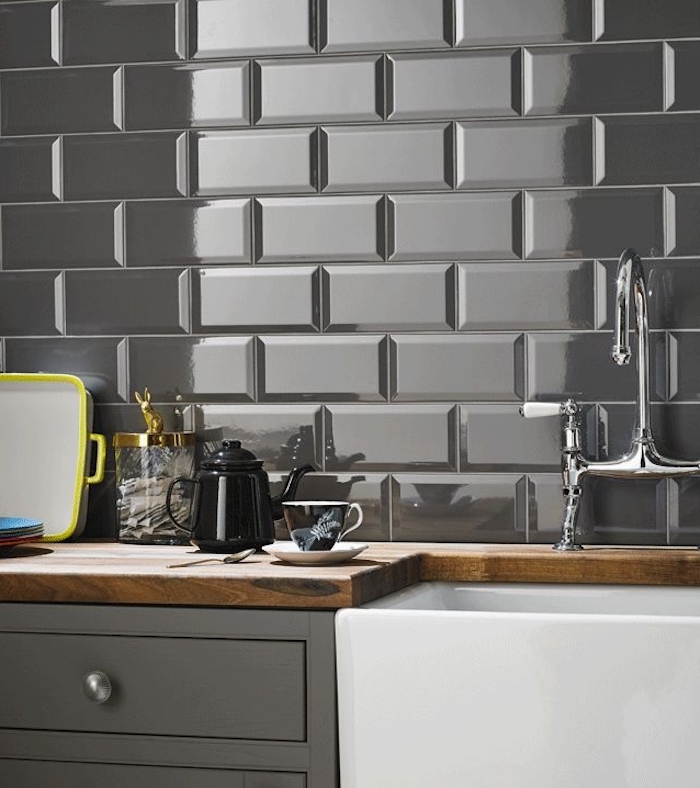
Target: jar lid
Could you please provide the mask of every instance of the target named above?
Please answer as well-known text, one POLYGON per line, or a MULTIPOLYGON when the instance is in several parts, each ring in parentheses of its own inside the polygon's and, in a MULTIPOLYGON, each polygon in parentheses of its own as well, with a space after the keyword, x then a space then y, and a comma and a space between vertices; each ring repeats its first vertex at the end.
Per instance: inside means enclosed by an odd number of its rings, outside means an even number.
POLYGON ((194 432, 161 432, 156 434, 146 433, 115 433, 113 439, 113 446, 122 448, 125 447, 151 447, 155 446, 164 447, 182 447, 193 446, 196 442, 196 436, 194 432))
POLYGON ((235 469, 255 468, 262 466, 262 461, 256 458, 254 454, 248 450, 242 448, 240 440, 223 440, 221 448, 213 452, 201 463, 201 467, 211 469, 215 468, 218 469, 234 467, 235 469))

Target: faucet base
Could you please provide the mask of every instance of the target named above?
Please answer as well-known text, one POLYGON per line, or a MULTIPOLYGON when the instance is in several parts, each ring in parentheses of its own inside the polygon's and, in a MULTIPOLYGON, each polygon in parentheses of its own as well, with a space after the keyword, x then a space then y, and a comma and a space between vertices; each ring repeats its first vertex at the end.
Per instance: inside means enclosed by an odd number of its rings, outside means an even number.
POLYGON ((563 540, 553 545, 552 549, 558 551, 566 552, 573 551, 580 551, 584 549, 582 545, 581 545, 563 540))

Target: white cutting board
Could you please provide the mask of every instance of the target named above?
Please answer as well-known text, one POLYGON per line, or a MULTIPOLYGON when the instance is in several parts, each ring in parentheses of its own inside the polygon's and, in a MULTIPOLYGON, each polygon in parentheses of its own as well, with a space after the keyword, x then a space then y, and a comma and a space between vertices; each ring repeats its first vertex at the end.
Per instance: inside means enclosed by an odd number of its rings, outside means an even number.
POLYGON ((104 436, 91 433, 92 411, 91 399, 80 379, 72 375, 0 373, 0 516, 25 517, 41 520, 44 525, 44 540, 57 541, 79 535, 84 526, 88 485, 103 480, 106 442, 104 436), (96 470, 92 476, 88 476, 91 441, 97 443, 96 470))

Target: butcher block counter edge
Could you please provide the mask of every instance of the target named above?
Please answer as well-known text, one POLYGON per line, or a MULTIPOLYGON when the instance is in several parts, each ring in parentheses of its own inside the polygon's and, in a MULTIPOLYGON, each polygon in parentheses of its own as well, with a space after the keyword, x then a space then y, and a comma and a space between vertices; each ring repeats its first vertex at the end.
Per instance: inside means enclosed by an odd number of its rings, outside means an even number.
POLYGON ((44 602, 312 609, 332 610, 362 604, 420 581, 587 583, 601 584, 700 585, 700 550, 693 547, 677 548, 589 547, 578 553, 559 553, 547 545, 449 544, 413 543, 372 543, 364 553, 344 565, 301 567, 286 564, 266 554, 257 553, 239 564, 209 563, 193 567, 169 568, 170 564, 217 556, 197 554, 191 546, 131 545, 101 541, 19 545, 0 552, 0 602, 44 602))

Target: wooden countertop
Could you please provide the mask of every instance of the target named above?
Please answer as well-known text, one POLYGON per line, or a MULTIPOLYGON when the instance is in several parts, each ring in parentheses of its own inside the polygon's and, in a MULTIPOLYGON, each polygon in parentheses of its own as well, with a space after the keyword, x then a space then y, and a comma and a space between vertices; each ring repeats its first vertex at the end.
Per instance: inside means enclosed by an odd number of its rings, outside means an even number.
POLYGON ((302 567, 288 565, 264 553, 255 554, 239 564, 212 563, 185 568, 171 568, 167 565, 200 558, 192 547, 168 547, 85 541, 73 543, 44 543, 12 547, 0 554, 0 601, 176 605, 326 609, 355 606, 423 580, 602 583, 668 585, 700 585, 700 550, 693 548, 626 548, 590 546, 578 553, 558 553, 549 546, 477 544, 373 543, 364 553, 342 566, 302 567))

